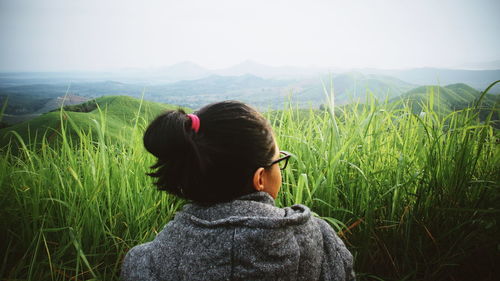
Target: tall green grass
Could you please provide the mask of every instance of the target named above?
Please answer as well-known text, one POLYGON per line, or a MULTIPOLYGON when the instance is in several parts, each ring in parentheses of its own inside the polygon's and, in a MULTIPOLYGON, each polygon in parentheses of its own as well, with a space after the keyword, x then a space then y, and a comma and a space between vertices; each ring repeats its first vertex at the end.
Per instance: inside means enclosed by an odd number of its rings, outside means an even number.
MULTIPOLYGON (((323 110, 301 110, 292 106, 283 111, 268 113, 280 147, 295 154, 284 174, 282 190, 277 201, 277 205, 305 204, 334 227, 355 256, 355 267, 360 280, 464 280, 471 276, 486 278, 497 270, 492 264, 499 262, 500 165, 499 134, 491 125, 491 120, 479 122, 476 107, 444 115, 435 111, 432 97, 422 106, 424 113, 416 115, 408 105, 383 102, 370 98, 365 103, 323 110)), ((155 160, 143 150, 141 136, 148 121, 137 118, 133 126, 122 132, 124 141, 117 142, 107 137, 105 113, 95 125, 96 134, 75 128, 61 113, 61 125, 57 130, 59 144, 54 147, 46 137, 36 144, 18 139, 21 149, 15 151, 6 146, 0 157, 1 248, 0 273, 4 280, 117 280, 121 261, 127 250, 137 244, 152 240, 184 202, 156 190, 145 174, 155 160), (68 137, 68 130, 78 130, 78 139, 68 137)))

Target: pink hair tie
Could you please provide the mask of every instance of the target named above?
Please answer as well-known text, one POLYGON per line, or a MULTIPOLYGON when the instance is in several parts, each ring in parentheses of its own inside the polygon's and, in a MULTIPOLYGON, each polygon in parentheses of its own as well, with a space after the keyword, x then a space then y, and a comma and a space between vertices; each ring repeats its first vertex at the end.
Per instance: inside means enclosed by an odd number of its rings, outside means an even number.
POLYGON ((200 126, 200 120, 197 115, 191 114, 187 114, 187 115, 191 120, 191 126, 195 133, 198 133, 200 126))

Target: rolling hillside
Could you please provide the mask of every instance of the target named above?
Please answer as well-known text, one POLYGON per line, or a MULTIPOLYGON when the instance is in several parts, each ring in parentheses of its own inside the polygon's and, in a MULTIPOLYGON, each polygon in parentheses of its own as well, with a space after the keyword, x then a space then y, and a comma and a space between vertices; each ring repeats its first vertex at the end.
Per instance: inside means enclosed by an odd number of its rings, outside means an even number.
MULTIPOLYGON (((428 105, 432 103, 435 111, 443 114, 447 114, 453 111, 460 110, 472 106, 477 102, 481 95, 481 92, 463 83, 458 83, 445 86, 422 86, 411 90, 398 97, 391 99, 391 102, 401 101, 407 103, 412 106, 412 111, 417 114, 423 111, 423 105, 428 105)), ((500 99, 498 95, 487 94, 484 95, 479 106, 479 110, 480 118, 483 119, 493 110, 492 120, 499 120, 498 108, 500 99)))
POLYGON ((0 88, 0 103, 3 104, 8 97, 7 107, 5 112, 8 114, 18 115, 25 114, 32 114, 36 112, 41 113, 40 111, 55 99, 69 95, 78 96, 88 98, 93 98, 105 95, 126 95, 140 97, 141 93, 144 88, 142 85, 129 84, 113 81, 104 81, 100 82, 87 82, 60 84, 33 84, 0 88))
POLYGON ((74 127, 96 136, 99 130, 105 130, 107 135, 112 141, 117 140, 126 140, 134 126, 136 122, 142 126, 164 110, 178 108, 174 106, 146 101, 124 96, 105 96, 85 103, 80 105, 67 106, 63 112, 58 110, 46 113, 31 120, 2 129, 0 129, 0 143, 3 147, 14 135, 8 132, 13 131, 17 132, 25 142, 36 139, 38 142, 41 136, 45 134, 50 142, 60 134, 62 125, 69 130, 72 135, 75 135, 74 127))

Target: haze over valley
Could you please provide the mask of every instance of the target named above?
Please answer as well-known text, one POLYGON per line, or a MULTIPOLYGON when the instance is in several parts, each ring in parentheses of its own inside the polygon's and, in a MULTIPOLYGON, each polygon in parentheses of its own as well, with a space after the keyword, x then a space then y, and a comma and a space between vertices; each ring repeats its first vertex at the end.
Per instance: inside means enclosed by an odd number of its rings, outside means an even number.
MULTIPOLYGON (((108 95, 125 95, 152 101, 189 107, 195 109, 212 102, 230 99, 246 101, 262 110, 279 109, 290 103, 300 107, 311 107, 316 108, 325 103, 325 86, 328 92, 333 85, 336 105, 341 105, 358 101, 363 102, 368 93, 379 99, 394 98, 420 86, 433 85, 445 86, 451 84, 464 83, 479 91, 483 90, 493 81, 500 76, 500 70, 472 70, 425 68, 398 70, 358 69, 330 71, 326 69, 291 67, 274 67, 250 61, 246 61, 227 69, 209 70, 190 62, 184 62, 167 67, 152 69, 139 69, 110 72, 38 72, 0 73, 0 97, 2 104, 6 103, 4 123, 11 124, 27 120, 64 105, 78 104, 87 100, 108 95)), ((494 94, 500 92, 498 85, 489 92, 494 94)))

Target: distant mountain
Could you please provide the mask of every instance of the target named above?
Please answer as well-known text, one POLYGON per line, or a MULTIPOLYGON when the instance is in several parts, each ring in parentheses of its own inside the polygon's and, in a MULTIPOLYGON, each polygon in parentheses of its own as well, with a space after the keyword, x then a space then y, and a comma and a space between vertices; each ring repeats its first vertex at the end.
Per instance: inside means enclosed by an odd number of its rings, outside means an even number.
MULTIPOLYGON (((126 69, 103 72, 76 71, 68 72, 32 72, 0 73, 0 89, 17 86, 34 85, 64 85, 64 90, 69 85, 96 83, 104 81, 113 81, 136 85, 139 90, 145 86, 160 85, 187 80, 197 80, 214 75, 223 76, 233 76, 252 75, 267 79, 287 79, 300 80, 317 79, 322 76, 332 74, 337 75, 350 73, 345 70, 328 68, 285 66, 271 66, 248 60, 227 68, 210 70, 188 61, 164 67, 126 69)), ((500 79, 500 61, 494 61, 487 64, 477 64, 476 67, 493 68, 499 66, 495 69, 481 70, 459 69, 422 68, 393 70, 375 69, 360 69, 348 70, 368 75, 390 76, 414 85, 446 85, 456 83, 465 83, 481 91, 494 81, 500 79)), ((491 92, 500 94, 500 84, 491 92)), ((475 68, 472 63, 468 68, 475 68)), ((108 94, 121 94, 114 92, 108 94)))
MULTIPOLYGON (((415 68, 417 69, 399 70, 382 70, 370 69, 361 70, 365 73, 379 74, 391 76, 410 83, 422 85, 445 85, 457 83, 465 83, 477 89, 483 90, 493 82, 500 79, 500 69, 492 70, 461 70, 449 69, 427 68, 415 68)), ((498 87, 491 92, 500 92, 500 87, 498 87)))
MULTIPOLYGON (((417 87, 417 85, 411 84, 392 77, 379 75, 366 75, 359 72, 352 72, 323 77, 322 80, 329 92, 332 85, 336 104, 346 104, 355 101, 363 101, 368 95, 372 95, 378 99, 382 99, 396 97, 413 88, 417 87)), ((319 79, 314 79, 306 83, 302 83, 296 96, 304 101, 311 100, 315 103, 323 103, 325 99, 325 94, 323 85, 319 79)))
POLYGON ((208 76, 212 74, 212 72, 194 63, 186 61, 169 66, 156 69, 154 75, 157 76, 162 76, 167 79, 174 80, 188 80, 199 79, 208 76))
POLYGON ((296 67, 290 66, 283 66, 275 67, 262 64, 249 60, 245 61, 230 67, 212 71, 216 74, 226 76, 253 75, 265 78, 279 78, 283 79, 311 77, 311 76, 318 75, 327 71, 323 69, 317 68, 296 67))
MULTIPOLYGON (((57 139, 61 124, 61 116, 67 129, 71 134, 76 136, 75 127, 80 129, 97 137, 97 126, 94 120, 101 122, 101 115, 97 106, 86 107, 91 110, 80 110, 79 106, 72 105, 66 109, 74 111, 66 111, 61 115, 61 111, 48 112, 28 121, 5 128, 0 129, 0 142, 1 146, 5 145, 10 140, 8 131, 16 131, 26 143, 29 136, 33 137, 37 136, 37 141, 45 134, 49 141, 57 139)), ((140 100, 135 98, 124 96, 108 96, 94 99, 92 103, 97 104, 105 116, 106 135, 110 141, 119 140, 127 140, 135 123, 137 116, 139 116, 139 120, 147 122, 165 110, 177 108, 177 106, 163 104, 140 100)))

